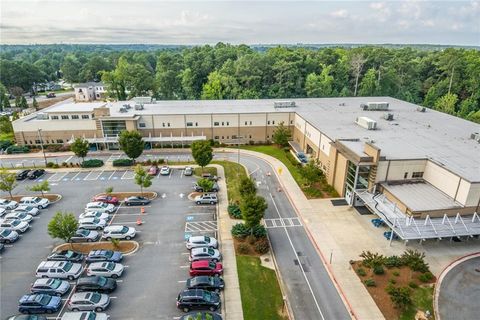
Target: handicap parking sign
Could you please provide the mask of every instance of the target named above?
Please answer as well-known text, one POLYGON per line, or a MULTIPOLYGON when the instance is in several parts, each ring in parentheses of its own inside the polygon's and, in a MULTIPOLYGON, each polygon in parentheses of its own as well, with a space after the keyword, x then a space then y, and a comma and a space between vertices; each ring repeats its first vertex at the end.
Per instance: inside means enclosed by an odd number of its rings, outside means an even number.
POLYGON ((194 220, 194 217, 192 216, 187 216, 186 219, 186 221, 190 221, 194 220))
POLYGON ((187 240, 191 237, 191 234, 189 233, 185 233, 184 235, 184 239, 187 240))

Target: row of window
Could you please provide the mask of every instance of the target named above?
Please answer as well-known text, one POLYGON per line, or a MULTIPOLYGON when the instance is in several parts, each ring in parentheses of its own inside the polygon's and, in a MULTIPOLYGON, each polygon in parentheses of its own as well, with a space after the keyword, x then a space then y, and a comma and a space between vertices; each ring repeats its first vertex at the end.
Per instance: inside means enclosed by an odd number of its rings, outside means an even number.
MULTIPOLYGON (((67 120, 69 119, 76 120, 80 119, 80 115, 70 115, 72 116, 66 115, 61 115, 60 118, 63 120, 67 120)), ((82 116, 81 114, 81 119, 90 119, 90 115, 83 114, 82 116)), ((52 120, 57 120, 59 119, 59 116, 55 115, 51 115, 50 118, 52 120)), ((93 113, 91 116, 92 120, 94 117, 93 113)))
MULTIPOLYGON (((215 141, 216 140, 220 140, 220 136, 214 136, 215 141)), ((231 138, 233 139, 237 139, 237 136, 235 135, 234 134, 231 138)), ((227 141, 229 139, 230 139, 230 136, 226 136, 227 141)), ((225 136, 221 136, 222 141, 224 138, 225 140, 225 136)), ((249 139, 253 138, 251 137, 253 136, 249 135, 249 139)), ((269 138, 269 136, 266 137, 269 138)))
MULTIPOLYGON (((425 172, 413 172, 412 174, 412 178, 422 178, 424 173, 425 172)), ((409 172, 405 172, 404 175, 404 179, 407 179, 408 177, 409 172)))
MULTIPOLYGON (((230 125, 229 121, 224 121, 220 122, 214 122, 214 126, 228 126, 230 125)), ((186 127, 194 127, 192 126, 198 127, 198 122, 186 122, 186 127)), ((145 128, 147 124, 143 123, 139 123, 139 127, 141 128, 145 128)), ((162 123, 162 127, 170 127, 170 123, 162 123)), ((269 125, 271 124, 275 125, 275 121, 274 120, 272 121, 267 121, 268 126, 269 125)), ((252 125, 252 121, 245 121, 245 125, 252 125)), ((290 121, 290 124, 294 123, 292 122, 294 121, 290 121)))
MULTIPOLYGON (((47 139, 43 141, 43 144, 63 144, 64 142, 64 140, 63 139, 59 139, 53 140, 55 139, 49 140, 47 139)), ((31 145, 35 144, 40 145, 42 143, 41 140, 37 139, 33 141, 32 140, 26 141, 25 139, 24 144, 31 144, 31 145)))

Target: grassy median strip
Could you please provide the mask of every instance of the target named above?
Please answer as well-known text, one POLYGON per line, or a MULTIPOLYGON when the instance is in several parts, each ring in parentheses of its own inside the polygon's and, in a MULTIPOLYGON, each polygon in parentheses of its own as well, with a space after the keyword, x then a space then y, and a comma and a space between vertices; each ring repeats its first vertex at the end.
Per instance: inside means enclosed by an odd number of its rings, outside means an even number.
POLYGON ((237 163, 226 161, 214 161, 211 163, 220 165, 224 167, 225 175, 227 186, 228 197, 229 203, 234 203, 240 201, 240 194, 238 189, 239 185, 239 180, 247 175, 245 168, 237 163))
MULTIPOLYGON (((419 310, 429 310, 433 315, 433 293, 434 289, 433 285, 428 287, 419 287, 413 290, 412 296, 412 300, 413 304, 405 309, 401 314, 399 320, 409 320, 414 319, 418 309, 419 310)), ((431 319, 434 320, 433 316, 431 319)))
POLYGON ((279 285, 276 276, 275 271, 262 266, 258 257, 237 255, 237 267, 239 279, 243 311, 245 319, 254 320, 262 320, 266 319, 273 320, 277 319, 282 320, 287 318, 280 315, 283 307, 283 300, 279 285))

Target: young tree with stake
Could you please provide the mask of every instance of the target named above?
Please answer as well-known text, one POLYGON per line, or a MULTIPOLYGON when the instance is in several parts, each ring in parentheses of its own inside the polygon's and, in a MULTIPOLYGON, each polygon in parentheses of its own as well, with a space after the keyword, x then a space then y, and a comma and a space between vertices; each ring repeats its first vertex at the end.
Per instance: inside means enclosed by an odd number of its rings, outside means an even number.
POLYGON ((79 138, 75 138, 74 142, 71 145, 71 150, 77 157, 82 158, 82 163, 84 162, 84 158, 87 156, 89 149, 89 144, 87 140, 77 137, 79 138))
POLYGON ((204 167, 208 165, 211 161, 213 158, 213 150, 209 141, 203 140, 204 141, 200 140, 198 141, 194 141, 191 146, 192 155, 196 162, 202 169, 202 174, 204 170, 204 167))
POLYGON ((67 213, 57 212, 51 220, 48 225, 48 234, 53 238, 58 238, 63 240, 66 242, 70 242, 71 238, 74 236, 79 225, 75 217, 72 213, 67 213))
POLYGON ((8 172, 6 169, 1 169, 0 172, 0 191, 4 191, 9 193, 11 199, 13 198, 12 193, 13 189, 17 186, 15 173, 8 172))
POLYGON ((143 188, 147 188, 151 186, 152 182, 153 176, 149 175, 142 165, 138 164, 135 168, 134 173, 135 171, 135 175, 134 179, 136 184, 140 186, 141 190, 141 194, 143 197, 143 188))

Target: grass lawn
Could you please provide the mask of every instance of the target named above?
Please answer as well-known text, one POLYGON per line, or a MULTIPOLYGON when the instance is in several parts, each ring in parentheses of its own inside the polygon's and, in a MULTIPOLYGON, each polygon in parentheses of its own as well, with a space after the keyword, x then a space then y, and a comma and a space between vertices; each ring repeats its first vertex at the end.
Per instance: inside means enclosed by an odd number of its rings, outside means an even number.
POLYGON ((239 180, 247 175, 245 168, 237 163, 232 162, 228 161, 214 161, 211 163, 220 165, 224 167, 227 186, 228 197, 229 203, 240 201, 240 196, 238 188, 239 184, 239 180))
POLYGON ((237 267, 239 278, 242 303, 244 318, 250 320, 277 320, 275 319, 283 320, 288 318, 281 315, 283 304, 283 300, 279 285, 276 276, 275 271, 261 266, 260 259, 256 257, 237 255, 237 267))
MULTIPOLYGON (((217 168, 213 167, 204 167, 203 169, 203 173, 209 173, 213 175, 217 175, 217 168)), ((200 177, 201 177, 202 173, 202 168, 200 167, 198 167, 194 169, 194 175, 200 177)))
POLYGON ((11 133, 0 133, 0 140, 9 140, 13 142, 14 140, 14 134, 13 132, 11 133))
POLYGON ((413 305, 407 308, 400 316, 399 320, 411 320, 415 319, 415 316, 418 309, 424 311, 429 310, 432 316, 430 319, 434 320, 433 313, 433 295, 434 287, 420 287, 413 290, 412 297, 413 305))

